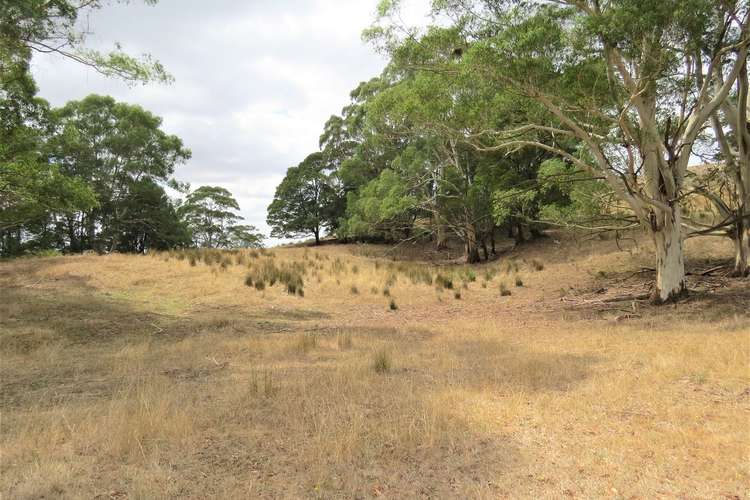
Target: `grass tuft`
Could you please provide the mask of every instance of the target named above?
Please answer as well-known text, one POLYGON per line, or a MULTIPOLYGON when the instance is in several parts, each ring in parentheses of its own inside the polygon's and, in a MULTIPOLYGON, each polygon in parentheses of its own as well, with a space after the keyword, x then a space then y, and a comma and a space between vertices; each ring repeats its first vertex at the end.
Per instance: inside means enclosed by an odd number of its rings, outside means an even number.
POLYGON ((374 353, 372 362, 372 366, 373 370, 377 373, 384 374, 390 372, 392 365, 391 359, 390 355, 387 350, 381 349, 374 353))
POLYGON ((504 281, 503 283, 501 283, 499 287, 500 295, 504 297, 507 296, 511 296, 512 294, 511 290, 507 287, 507 286, 504 281))

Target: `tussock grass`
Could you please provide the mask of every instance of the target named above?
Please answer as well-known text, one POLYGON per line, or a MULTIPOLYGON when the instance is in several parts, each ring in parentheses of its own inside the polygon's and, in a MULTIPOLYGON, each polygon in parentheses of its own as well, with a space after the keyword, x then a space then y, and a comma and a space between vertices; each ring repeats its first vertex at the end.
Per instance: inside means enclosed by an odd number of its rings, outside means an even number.
POLYGON ((372 362, 372 366, 373 370, 377 373, 387 373, 391 371, 392 364, 391 357, 388 351, 382 348, 373 354, 372 362))
MULTIPOLYGON (((581 268, 631 272, 648 263, 649 255, 617 251, 613 242, 597 242, 593 252, 574 245, 533 250, 550 272, 505 272, 503 263, 472 268, 487 286, 462 290, 466 265, 408 263, 382 261, 379 268, 347 247, 293 248, 274 250, 274 256, 243 252, 246 263, 226 252, 233 263, 221 271, 221 260, 160 255, 145 259, 126 255, 56 257, 0 263, 0 393, 2 400, 0 494, 4 498, 90 498, 116 496, 137 498, 338 497, 342 496, 411 498, 426 494, 440 498, 501 498, 522 490, 527 497, 715 497, 718 493, 743 497, 750 472, 746 459, 750 337, 746 289, 736 283, 670 308, 639 307, 636 318, 620 321, 594 310, 580 310, 558 300, 558 288, 576 295, 593 281, 581 268), (303 273, 306 297, 303 302, 288 294, 280 279, 264 281, 265 293, 256 293, 242 281, 267 262, 303 273), (390 314, 381 292, 391 273, 399 276, 391 291, 398 298, 399 314, 390 314), (500 300, 498 286, 511 284, 521 275, 526 287, 511 300, 500 300), (440 274, 455 281, 463 300, 453 301, 436 277, 440 274), (338 259, 345 268, 338 287, 331 263, 338 259), (411 275, 417 277, 423 270, 432 274, 432 285, 411 275), (351 294, 355 265, 358 290, 375 292, 351 294), (487 269, 505 273, 484 280, 487 269)), ((697 240, 686 242, 691 260, 704 255, 697 240)), ((720 242, 707 254, 731 256, 732 249, 720 242)))
POLYGON ((337 345, 340 350, 350 350, 353 346, 353 341, 351 333, 347 332, 339 332, 337 335, 337 345))
POLYGON ((445 289, 452 289, 454 285, 453 284, 453 278, 442 274, 438 274, 435 279, 435 283, 445 289))
POLYGON ((304 354, 307 354, 313 350, 318 346, 317 336, 314 334, 306 333, 299 336, 297 340, 296 346, 298 351, 304 354))

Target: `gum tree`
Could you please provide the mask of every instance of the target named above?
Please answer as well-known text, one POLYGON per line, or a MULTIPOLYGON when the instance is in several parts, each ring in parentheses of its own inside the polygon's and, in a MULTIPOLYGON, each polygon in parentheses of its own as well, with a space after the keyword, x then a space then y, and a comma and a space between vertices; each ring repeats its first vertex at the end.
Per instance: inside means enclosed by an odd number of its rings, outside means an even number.
MULTIPOLYGON (((460 52, 476 72, 542 106, 547 115, 536 121, 486 131, 480 143, 487 150, 508 150, 531 146, 549 150, 574 165, 604 179, 649 232, 655 244, 657 276, 653 292, 654 302, 666 302, 677 298, 686 292, 681 205, 688 165, 697 138, 713 115, 721 108, 745 65, 750 41, 748 30, 748 7, 745 1, 687 0, 545 0, 513 2, 501 0, 435 0, 434 9, 464 33, 471 44, 460 52), (575 138, 583 146, 573 154, 557 146, 557 138, 575 138)), ((393 39, 396 29, 381 24, 370 31, 376 36, 393 39)), ((398 5, 383 1, 381 14, 387 14, 398 5)))

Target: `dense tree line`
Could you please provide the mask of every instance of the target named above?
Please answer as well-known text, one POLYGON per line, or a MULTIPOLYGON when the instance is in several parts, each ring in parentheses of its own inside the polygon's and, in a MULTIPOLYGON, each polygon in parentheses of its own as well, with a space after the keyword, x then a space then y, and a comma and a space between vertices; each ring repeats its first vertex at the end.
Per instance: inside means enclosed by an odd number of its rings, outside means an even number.
POLYGON ((3 14, 0 20, 0 255, 6 256, 51 249, 78 252, 86 250, 140 252, 196 245, 211 247, 256 246, 263 240, 253 227, 239 224, 238 204, 227 190, 215 187, 202 187, 192 192, 174 179, 174 169, 192 155, 179 138, 161 131, 161 119, 138 106, 115 102, 111 97, 92 95, 54 110, 37 95, 37 88, 29 70, 32 54, 53 52, 91 67, 104 74, 120 77, 132 82, 169 81, 170 77, 159 63, 147 58, 138 61, 119 50, 104 54, 85 48, 85 35, 76 29, 76 20, 83 11, 103 6, 103 2, 5 0, 0 3, 3 14), (184 201, 172 199, 166 191, 170 188, 186 197, 184 201))
POLYGON ((325 124, 318 160, 317 190, 331 193, 324 199, 304 198, 306 203, 291 202, 300 196, 285 178, 275 198, 270 223, 279 232, 288 221, 316 213, 321 226, 342 238, 396 240, 431 237, 439 248, 451 232, 463 242, 469 263, 487 257, 498 230, 513 235, 520 242, 549 224, 564 224, 604 231, 644 228, 653 238, 657 274, 653 298, 663 303, 685 293, 684 238, 703 235, 732 237, 736 247, 735 275, 747 275, 750 214, 750 129, 748 125, 748 3, 740 0, 616 0, 505 1, 501 0, 433 0, 434 25, 417 27, 402 25, 398 1, 386 0, 379 4, 379 18, 364 35, 391 58, 384 73, 352 91, 350 105, 325 124), (696 196, 705 200, 712 217, 685 209, 696 196), (702 173, 687 166, 698 156, 713 166, 702 173))

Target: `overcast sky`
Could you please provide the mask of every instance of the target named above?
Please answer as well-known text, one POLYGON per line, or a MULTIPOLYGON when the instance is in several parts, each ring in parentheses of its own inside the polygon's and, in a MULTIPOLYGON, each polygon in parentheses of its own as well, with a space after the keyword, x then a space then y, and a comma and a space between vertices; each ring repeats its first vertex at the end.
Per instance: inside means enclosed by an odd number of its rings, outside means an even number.
POLYGON ((318 148, 318 139, 325 121, 348 103, 348 94, 359 82, 380 74, 386 62, 361 40, 361 32, 373 21, 377 0, 162 0, 154 7, 137 2, 108 6, 84 19, 89 31, 88 45, 98 48, 110 48, 118 41, 129 54, 149 53, 159 60, 175 78, 174 84, 130 87, 116 80, 103 78, 93 71, 60 57, 40 56, 33 61, 33 71, 40 88, 39 95, 57 106, 92 93, 108 94, 120 101, 137 104, 164 118, 164 131, 180 136, 193 153, 193 158, 175 172, 178 180, 190 182, 195 187, 205 184, 226 186, 237 198, 247 222, 269 233, 264 217, 275 188, 289 166, 295 165, 318 148))

